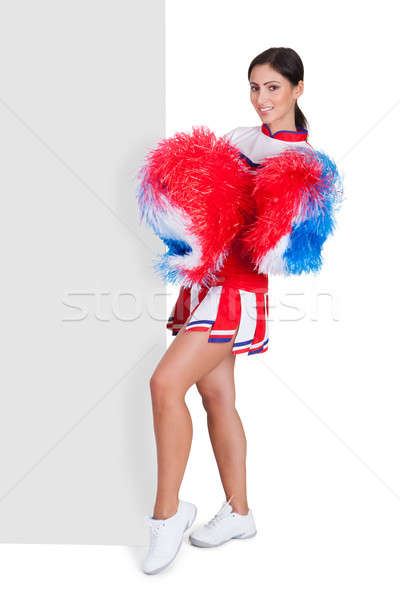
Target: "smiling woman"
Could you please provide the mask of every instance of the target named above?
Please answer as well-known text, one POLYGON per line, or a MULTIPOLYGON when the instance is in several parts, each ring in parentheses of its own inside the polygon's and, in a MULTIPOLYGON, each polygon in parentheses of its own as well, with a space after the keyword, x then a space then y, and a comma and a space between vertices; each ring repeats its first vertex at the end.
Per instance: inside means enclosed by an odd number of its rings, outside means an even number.
POLYGON ((226 498, 220 509, 212 519, 190 535, 191 544, 203 547, 217 546, 230 540, 253 537, 256 531, 253 513, 246 501, 246 438, 235 404, 234 368, 236 355, 256 356, 267 351, 269 341, 268 312, 269 274, 290 275, 319 271, 322 264, 321 252, 324 241, 334 228, 334 215, 341 196, 341 182, 335 163, 326 154, 314 150, 308 142, 307 121, 296 103, 303 90, 303 65, 297 53, 289 48, 271 48, 252 60, 248 72, 251 102, 262 122, 261 126, 236 127, 220 138, 204 127, 194 128, 192 133, 180 133, 161 141, 149 155, 141 171, 138 197, 140 214, 166 244, 166 252, 156 258, 155 267, 165 282, 180 284, 178 298, 166 325, 175 337, 151 375, 150 385, 157 450, 158 476, 157 494, 153 515, 149 516, 150 546, 143 567, 145 573, 157 573, 173 561, 180 547, 185 530, 193 524, 197 509, 194 504, 179 499, 179 490, 188 459, 192 438, 191 417, 185 402, 185 393, 195 383, 206 409, 210 436, 226 498))
POLYGON ((297 104, 298 99, 304 92, 304 71, 302 62, 296 53, 291 48, 271 48, 254 59, 248 70, 248 75, 250 87, 250 101, 261 118, 264 124, 273 126, 275 130, 279 129, 280 120, 284 124, 289 122, 287 118, 289 112, 294 110, 294 120, 287 129, 294 130, 296 126, 305 129, 306 119, 297 104))

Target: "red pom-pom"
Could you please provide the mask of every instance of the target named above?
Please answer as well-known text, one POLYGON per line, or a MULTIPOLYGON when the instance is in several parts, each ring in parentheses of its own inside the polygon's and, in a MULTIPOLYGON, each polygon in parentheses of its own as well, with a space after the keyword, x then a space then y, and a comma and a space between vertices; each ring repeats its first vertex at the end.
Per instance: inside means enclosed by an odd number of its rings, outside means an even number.
POLYGON ((293 223, 303 215, 304 219, 313 208, 310 203, 319 201, 318 196, 307 193, 317 185, 321 177, 321 166, 310 150, 289 149, 279 155, 270 157, 262 162, 255 176, 252 195, 256 208, 256 221, 246 230, 241 239, 244 247, 254 263, 258 265, 267 252, 276 246, 283 236, 291 232, 293 223))
POLYGON ((157 147, 148 154, 145 167, 145 181, 142 187, 141 205, 151 224, 156 224, 158 234, 168 243, 166 232, 175 243, 170 243, 170 251, 162 257, 159 268, 166 280, 188 286, 195 283, 206 284, 214 280, 214 272, 222 266, 231 243, 245 221, 251 182, 248 169, 241 158, 239 150, 225 137, 218 138, 206 126, 193 127, 192 134, 181 132, 160 141, 157 147), (186 242, 191 251, 175 253, 175 249, 182 248, 182 242, 186 242))

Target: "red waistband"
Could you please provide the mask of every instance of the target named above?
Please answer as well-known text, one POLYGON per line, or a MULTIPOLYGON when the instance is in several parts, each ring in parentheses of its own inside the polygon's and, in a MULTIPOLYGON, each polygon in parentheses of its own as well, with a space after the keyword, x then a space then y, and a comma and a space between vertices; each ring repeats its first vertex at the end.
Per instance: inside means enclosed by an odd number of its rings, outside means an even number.
POLYGON ((230 287, 238 288, 253 292, 264 293, 268 293, 268 275, 264 275, 256 273, 244 273, 242 274, 221 276, 217 276, 217 279, 208 287, 212 287, 220 285, 224 285, 230 287))

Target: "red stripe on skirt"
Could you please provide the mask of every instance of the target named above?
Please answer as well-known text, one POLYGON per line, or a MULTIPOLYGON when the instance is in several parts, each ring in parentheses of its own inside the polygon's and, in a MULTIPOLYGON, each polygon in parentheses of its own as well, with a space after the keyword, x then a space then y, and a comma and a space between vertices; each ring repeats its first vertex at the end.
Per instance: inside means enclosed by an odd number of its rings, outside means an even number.
POLYGON ((216 318, 209 336, 212 338, 223 338, 232 339, 233 334, 214 334, 212 330, 235 330, 240 322, 241 312, 241 299, 239 289, 222 286, 216 318))
POLYGON ((167 322, 166 328, 173 330, 179 330, 185 324, 187 320, 203 299, 207 293, 208 289, 204 287, 200 288, 198 295, 198 302, 194 308, 190 311, 191 301, 191 288, 187 288, 181 287, 178 297, 175 304, 172 319, 167 322))
POLYGON ((257 319, 255 331, 252 346, 260 342, 264 341, 266 330, 266 325, 265 298, 264 294, 260 293, 256 293, 256 301, 257 319))

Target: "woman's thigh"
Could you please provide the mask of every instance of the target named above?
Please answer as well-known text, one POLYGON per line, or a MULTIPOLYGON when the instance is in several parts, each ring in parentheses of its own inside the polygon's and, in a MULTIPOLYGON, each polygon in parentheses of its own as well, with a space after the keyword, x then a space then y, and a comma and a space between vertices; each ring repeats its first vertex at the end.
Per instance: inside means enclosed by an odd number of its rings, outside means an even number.
POLYGON ((172 342, 159 362, 152 376, 153 383, 161 380, 168 383, 168 387, 175 387, 184 392, 206 375, 212 371, 225 359, 229 360, 237 333, 237 328, 230 342, 208 342, 209 330, 205 332, 185 332, 186 322, 172 342))

